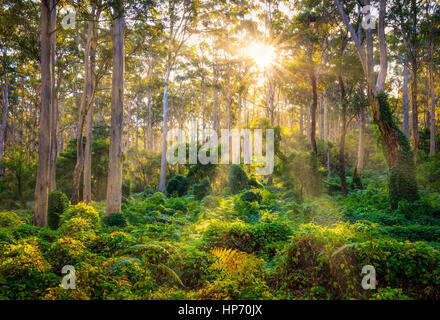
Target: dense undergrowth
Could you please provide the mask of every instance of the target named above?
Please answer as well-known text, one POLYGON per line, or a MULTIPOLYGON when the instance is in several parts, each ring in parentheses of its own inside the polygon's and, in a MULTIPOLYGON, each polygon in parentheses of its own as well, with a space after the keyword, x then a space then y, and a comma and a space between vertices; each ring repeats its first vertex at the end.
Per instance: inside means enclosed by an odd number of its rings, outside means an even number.
MULTIPOLYGON (((367 172, 363 181, 363 189, 351 190, 346 198, 336 194, 298 200, 298 194, 278 185, 264 186, 255 180, 241 181, 245 187, 235 193, 213 195, 206 181, 189 191, 167 196, 147 188, 144 192, 131 194, 125 201, 122 215, 104 216, 105 202, 70 206, 61 191, 52 195, 49 213, 51 230, 31 225, 32 216, 24 210, 0 212, 0 299, 440 299, 440 214, 439 195, 436 184, 425 180, 422 165, 419 178, 422 187, 421 200, 411 205, 404 201, 400 201, 398 209, 392 211, 387 196, 387 185, 385 176, 369 177, 367 172), (366 265, 374 265, 377 276, 376 290, 365 290, 361 287, 362 267, 366 265), (64 290, 61 285, 63 265, 73 265, 76 270, 76 290, 64 290)), ((231 170, 230 179, 249 179, 238 168, 231 170)))

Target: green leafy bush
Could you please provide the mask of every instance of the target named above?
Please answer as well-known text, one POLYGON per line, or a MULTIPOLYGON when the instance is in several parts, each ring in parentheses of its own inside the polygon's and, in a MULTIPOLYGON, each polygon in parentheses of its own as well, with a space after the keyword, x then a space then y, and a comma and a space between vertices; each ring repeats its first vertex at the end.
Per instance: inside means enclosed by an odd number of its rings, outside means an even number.
POLYGON ((248 178, 246 173, 241 166, 234 164, 230 166, 229 173, 229 189, 232 194, 236 194, 241 192, 242 190, 250 188, 249 187, 248 182, 248 178))
POLYGON ((256 193, 252 191, 246 191, 242 193, 240 197, 243 201, 250 202, 260 202, 262 199, 261 195, 256 193))
POLYGON ((48 202, 48 226, 53 230, 57 229, 58 227, 60 216, 64 211, 66 211, 70 204, 70 202, 66 195, 60 191, 56 190, 49 193, 48 202))
POLYGON ((9 211, 1 211, 0 214, 0 227, 5 227, 16 226, 24 224, 24 223, 15 212, 9 211))
POLYGON ((98 212, 91 206, 82 202, 71 207, 63 213, 60 217, 60 227, 65 223, 74 218, 81 218, 87 221, 95 228, 99 228, 100 224, 100 217, 98 212))
POLYGON ((84 244, 81 241, 70 238, 60 238, 52 244, 50 248, 48 253, 48 257, 51 262, 57 273, 60 273, 63 266, 68 265, 76 265, 84 259, 86 252, 84 244))
POLYGON ((287 241, 291 232, 287 225, 281 222, 263 222, 251 225, 239 222, 228 223, 224 222, 211 223, 203 234, 202 239, 205 248, 228 248, 250 253, 254 252, 259 253, 266 253, 272 256, 275 252, 276 245, 284 246, 279 243, 287 241))
POLYGON ((116 226, 117 227, 123 228, 127 226, 127 221, 126 216, 120 213, 114 213, 103 217, 102 221, 105 226, 110 227, 116 226))
POLYGON ((187 178, 183 176, 178 174, 173 177, 173 178, 169 180, 166 186, 166 191, 168 196, 174 196, 176 195, 180 197, 186 194, 188 186, 188 180, 187 178))
POLYGON ((90 220, 87 220, 81 217, 74 217, 62 223, 59 229, 59 233, 65 237, 71 238, 85 242, 87 242, 91 240, 95 237, 97 229, 91 222, 90 220))
POLYGON ((195 184, 193 187, 193 192, 196 200, 202 200, 203 198, 211 193, 211 186, 209 180, 206 178, 204 178, 199 184, 195 184))
POLYGON ((38 299, 48 285, 51 278, 49 274, 51 267, 42 254, 38 247, 25 241, 22 241, 17 244, 11 244, 7 246, 1 251, 0 268, 0 299, 38 299))

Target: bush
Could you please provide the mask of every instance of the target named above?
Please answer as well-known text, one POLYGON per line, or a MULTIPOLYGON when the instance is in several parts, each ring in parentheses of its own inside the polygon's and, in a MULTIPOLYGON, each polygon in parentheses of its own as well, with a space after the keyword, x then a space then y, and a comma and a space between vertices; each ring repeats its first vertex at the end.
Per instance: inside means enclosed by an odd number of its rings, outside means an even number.
POLYGON ((9 211, 3 211, 1 212, 0 213, 0 227, 7 227, 16 226, 24 224, 24 223, 15 212, 9 211))
POLYGON ((286 224, 279 222, 263 222, 251 225, 240 222, 229 223, 223 222, 217 222, 210 224, 202 236, 202 240, 204 247, 209 249, 216 248, 228 248, 250 253, 258 253, 267 254, 273 256, 277 247, 283 247, 283 242, 287 241, 291 232, 286 224))
POLYGON ((49 276, 50 266, 43 256, 39 248, 25 241, 19 243, 6 246, 1 253, 2 257, 0 260, 0 299, 38 299, 48 285, 50 278, 49 276))
POLYGON ((61 269, 66 265, 75 265, 79 263, 84 258, 85 254, 85 247, 82 242, 71 238, 61 238, 52 244, 50 248, 48 253, 48 257, 51 262, 57 273, 61 272, 61 269))
POLYGON ((260 202, 262 199, 261 195, 253 192, 251 191, 245 191, 245 192, 241 194, 240 198, 244 201, 249 202, 260 202))
POLYGON ((87 242, 91 240, 95 237, 96 233, 96 228, 90 221, 85 219, 81 217, 75 217, 69 220, 68 220, 61 225, 59 229, 60 234, 67 237, 82 241, 87 242))
POLYGON ((241 166, 233 164, 230 168, 229 173, 229 189, 232 194, 236 194, 241 192, 242 190, 250 188, 249 187, 248 182, 248 178, 246 173, 241 166))
POLYGON ((60 215, 65 211, 66 211, 70 204, 70 202, 66 195, 60 191, 56 190, 49 193, 48 202, 48 226, 53 230, 57 229, 58 227, 60 215))
POLYGON ((131 235, 120 231, 116 231, 109 234, 103 232, 93 239, 88 247, 91 252, 102 255, 108 257, 120 254, 122 250, 134 245, 135 241, 131 235))
POLYGON ((185 177, 181 175, 177 174, 173 178, 169 180, 166 186, 166 191, 168 196, 174 196, 176 195, 180 197, 184 196, 186 194, 188 186, 188 179, 185 177))
POLYGON ((103 224, 108 227, 112 227, 114 226, 118 227, 123 228, 127 226, 127 221, 126 216, 120 213, 114 213, 107 216, 103 216, 105 217, 102 219, 103 224))
POLYGON ((98 229, 100 225, 100 217, 98 212, 91 206, 82 202, 71 207, 63 213, 60 217, 60 226, 67 222, 73 218, 81 218, 89 222, 94 228, 98 229))
POLYGON ((211 186, 209 180, 206 178, 204 178, 199 184, 195 184, 193 187, 193 192, 196 200, 202 200, 203 198, 211 193, 211 186))
POLYGON ((212 209, 216 208, 220 205, 220 201, 218 197, 211 195, 207 195, 209 196, 204 197, 202 201, 203 206, 207 208, 212 209))

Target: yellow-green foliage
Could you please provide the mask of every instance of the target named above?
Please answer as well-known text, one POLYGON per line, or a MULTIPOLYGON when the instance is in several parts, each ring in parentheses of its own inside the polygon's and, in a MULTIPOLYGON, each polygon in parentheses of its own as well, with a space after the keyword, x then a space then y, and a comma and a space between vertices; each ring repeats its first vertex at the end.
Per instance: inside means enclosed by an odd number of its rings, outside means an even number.
POLYGON ((23 241, 18 242, 20 243, 7 245, 1 250, 0 269, 0 299, 11 299, 38 298, 47 284, 48 280, 48 275, 51 267, 42 254, 39 248, 33 244, 23 241))
POLYGON ((15 212, 7 211, 1 211, 0 214, 0 227, 7 227, 20 225, 25 223, 18 217, 18 216, 15 212))
POLYGON ((89 241, 93 239, 96 235, 96 228, 90 221, 85 219, 81 217, 75 217, 70 219, 63 223, 59 229, 59 232, 62 236, 71 238, 82 241, 89 241))
POLYGON ((264 278, 265 274, 263 268, 263 260, 257 258, 252 254, 250 254, 231 249, 215 248, 209 252, 217 259, 209 268, 216 277, 214 281, 206 283, 204 287, 193 293, 195 299, 269 299, 273 298, 269 288, 266 283, 264 278))
POLYGON ((56 272, 61 272, 62 267, 66 265, 75 265, 82 261, 85 257, 85 247, 83 243, 77 240, 70 238, 61 238, 52 244, 50 248, 48 253, 48 257, 54 267, 56 272))
POLYGON ((99 228, 100 224, 100 218, 99 214, 94 207, 81 202, 79 204, 72 206, 67 210, 60 216, 60 226, 66 222, 74 218, 81 218, 87 221, 96 228, 99 228))

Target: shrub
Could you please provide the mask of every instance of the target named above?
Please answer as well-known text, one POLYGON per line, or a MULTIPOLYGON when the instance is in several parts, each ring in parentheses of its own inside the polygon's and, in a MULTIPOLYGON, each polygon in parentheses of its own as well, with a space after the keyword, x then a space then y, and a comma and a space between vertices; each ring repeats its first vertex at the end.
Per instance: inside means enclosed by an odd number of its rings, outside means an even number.
POLYGON ((199 184, 195 184, 193 187, 193 192, 196 200, 202 200, 203 198, 211 193, 211 186, 209 180, 206 178, 204 178, 199 184))
POLYGON ((204 247, 208 249, 216 248, 228 248, 250 253, 267 253, 270 257, 274 255, 277 246, 282 247, 281 243, 287 241, 291 232, 286 224, 274 221, 276 222, 263 222, 252 225, 248 225, 241 222, 228 223, 222 222, 211 223, 203 234, 202 239, 204 247))
POLYGON ((248 182, 248 178, 246 173, 241 166, 233 164, 230 168, 229 173, 229 189, 232 194, 236 194, 241 192, 242 190, 250 188, 249 187, 248 182))
POLYGON ((135 241, 131 235, 120 231, 116 231, 109 234, 103 232, 93 239, 88 247, 91 252, 99 254, 104 256, 109 257, 113 255, 118 255, 122 250, 134 245, 135 241))
POLYGON ((250 202, 260 202, 262 198, 260 194, 255 193, 251 191, 246 191, 242 193, 240 197, 243 201, 250 202))
POLYGON ((71 207, 63 213, 60 217, 60 227, 66 222, 74 218, 81 218, 89 222, 94 228, 99 228, 100 222, 100 217, 98 212, 91 206, 82 202, 71 207))
POLYGON ((220 205, 220 201, 218 197, 211 195, 207 195, 209 196, 204 197, 202 201, 203 206, 210 209, 213 209, 219 206, 220 205))
POLYGON ((61 225, 59 229, 60 234, 66 237, 72 238, 78 240, 87 242, 91 240, 95 237, 96 233, 96 229, 94 225, 90 221, 85 219, 81 217, 75 217, 69 220, 68 220, 61 225))
POLYGON ((84 258, 85 254, 85 247, 82 242, 71 238, 61 238, 54 242, 51 246, 48 253, 48 257, 51 262, 57 273, 61 272, 61 269, 66 265, 75 265, 80 262, 84 258))
POLYGON ((252 254, 230 249, 215 248, 209 252, 214 256, 215 260, 213 264, 209 267, 209 271, 216 277, 214 281, 207 282, 206 285, 195 293, 195 299, 269 299, 273 298, 269 288, 264 280, 263 260, 257 258, 252 254))
POLYGON ((0 259, 0 279, 3 283, 0 286, 0 299, 38 299, 48 285, 50 278, 48 274, 50 270, 50 265, 44 258, 39 248, 25 241, 22 241, 17 244, 13 244, 6 246, 2 253, 2 259, 0 259))
POLYGON ((176 195, 180 197, 186 194, 188 185, 188 179, 185 177, 181 175, 177 174, 173 178, 169 180, 166 186, 166 191, 168 196, 174 196, 176 195))
POLYGON ((170 198, 165 202, 165 206, 176 211, 179 211, 186 214, 188 211, 188 201, 184 198, 170 198))
POLYGON ((127 226, 127 221, 126 216, 120 213, 114 213, 107 216, 103 216, 105 217, 102 219, 103 224, 108 227, 116 226, 117 227, 123 228, 127 226))
POLYGON ((57 229, 58 227, 60 215, 70 206, 70 202, 66 195, 60 191, 56 190, 49 193, 48 202, 48 226, 53 230, 57 229))
POLYGON ((0 227, 5 227, 16 226, 24 224, 24 223, 15 212, 9 211, 3 211, 1 212, 0 213, 0 227))

